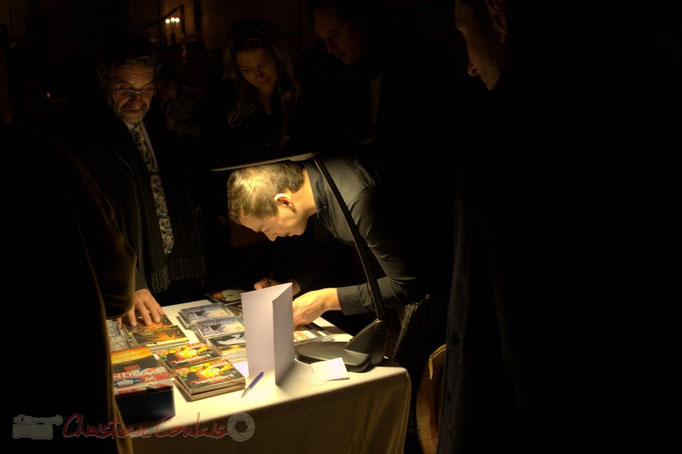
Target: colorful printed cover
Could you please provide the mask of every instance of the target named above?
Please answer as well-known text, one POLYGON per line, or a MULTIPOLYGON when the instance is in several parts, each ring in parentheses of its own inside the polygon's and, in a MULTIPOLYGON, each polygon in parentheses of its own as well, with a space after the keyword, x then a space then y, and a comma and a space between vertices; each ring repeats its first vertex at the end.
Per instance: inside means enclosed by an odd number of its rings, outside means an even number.
POLYGON ((221 356, 204 342, 199 342, 191 344, 185 345, 169 349, 160 350, 156 352, 160 359, 169 369, 174 370, 180 368, 211 361, 213 360, 220 359, 221 356))
POLYGON ((174 325, 169 326, 153 330, 140 330, 134 333, 133 334, 133 339, 140 345, 146 345, 153 351, 175 347, 181 345, 186 344, 190 341, 178 325, 174 325))
POLYGON ((221 353, 222 357, 233 363, 243 362, 247 360, 247 355, 244 337, 244 333, 238 333, 236 334, 219 336, 209 339, 208 342, 215 350, 221 353))
POLYGON ((178 380, 183 387, 191 394, 199 393, 219 388, 229 387, 237 389, 244 386, 245 380, 243 376, 233 365, 229 360, 221 359, 212 362, 195 365, 185 368, 181 368, 176 371, 178 380))
POLYGON ((116 373, 143 369, 151 367, 156 367, 160 365, 149 348, 146 346, 140 346, 112 352, 111 353, 112 371, 116 373))
POLYGON ((172 387, 172 381, 169 373, 154 356, 150 349, 146 346, 142 346, 116 351, 111 353, 114 389, 114 395, 129 394, 164 389, 172 387))
POLYGON ((157 367, 153 367, 142 369, 138 369, 126 372, 113 373, 113 381, 114 395, 116 396, 141 392, 155 391, 160 390, 167 389, 172 387, 172 381, 170 373, 165 367, 158 365, 157 367))
POLYGON ((138 324, 134 327, 129 325, 126 322, 124 325, 125 329, 129 335, 133 335, 136 333, 153 331, 174 326, 178 326, 172 323, 165 314, 162 314, 159 323, 155 323, 153 322, 149 325, 145 325, 143 319, 138 316, 137 320, 138 324))
POLYGON ((188 328, 192 328, 199 323, 233 316, 233 312, 228 310, 220 304, 207 304, 205 305, 180 309, 178 316, 182 323, 188 328))
POLYGON ((221 319, 204 322, 197 325, 195 329, 198 335, 205 339, 209 339, 217 336, 229 334, 241 333, 246 331, 240 317, 231 317, 229 318, 221 319))

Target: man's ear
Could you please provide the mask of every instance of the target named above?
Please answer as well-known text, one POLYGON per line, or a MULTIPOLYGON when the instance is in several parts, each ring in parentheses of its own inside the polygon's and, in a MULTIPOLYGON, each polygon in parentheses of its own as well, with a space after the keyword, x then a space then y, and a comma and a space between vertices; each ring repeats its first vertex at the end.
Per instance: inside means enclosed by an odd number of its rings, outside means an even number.
POLYGON ((278 204, 282 204, 287 207, 293 210, 295 208, 292 200, 290 194, 283 193, 279 193, 274 196, 274 201, 278 204))
POLYGON ((500 43, 505 43, 507 39, 507 15, 505 7, 505 0, 486 0, 486 3, 493 27, 497 33, 500 43))

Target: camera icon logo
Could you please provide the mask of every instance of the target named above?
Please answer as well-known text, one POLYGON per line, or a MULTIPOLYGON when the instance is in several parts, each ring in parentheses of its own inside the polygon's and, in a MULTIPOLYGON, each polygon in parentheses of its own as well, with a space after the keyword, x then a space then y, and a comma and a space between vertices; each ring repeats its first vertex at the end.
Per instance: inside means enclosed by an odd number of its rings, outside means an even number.
POLYGON ((229 417, 227 424, 228 433, 234 441, 241 442, 249 440, 255 434, 255 421, 248 413, 238 413, 229 417), (241 430, 244 426, 245 430, 241 430))
POLYGON ((63 423, 63 419, 60 414, 52 417, 39 417, 37 418, 21 414, 13 418, 12 435, 14 439, 27 438, 37 440, 53 440, 53 425, 60 425, 63 423))

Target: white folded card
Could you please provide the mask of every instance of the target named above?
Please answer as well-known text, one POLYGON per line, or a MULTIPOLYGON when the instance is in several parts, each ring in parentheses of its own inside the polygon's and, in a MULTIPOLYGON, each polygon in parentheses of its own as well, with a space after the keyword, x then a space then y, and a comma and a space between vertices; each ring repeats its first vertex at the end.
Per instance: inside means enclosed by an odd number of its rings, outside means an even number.
POLYGON ((339 357, 334 359, 316 362, 311 364, 313 372, 318 379, 325 380, 347 379, 349 376, 343 360, 339 357))
POLYGON ((274 368, 276 383, 283 377, 294 363, 295 353, 293 334, 292 283, 286 283, 241 294, 245 329, 245 338, 249 373, 254 374, 274 368))

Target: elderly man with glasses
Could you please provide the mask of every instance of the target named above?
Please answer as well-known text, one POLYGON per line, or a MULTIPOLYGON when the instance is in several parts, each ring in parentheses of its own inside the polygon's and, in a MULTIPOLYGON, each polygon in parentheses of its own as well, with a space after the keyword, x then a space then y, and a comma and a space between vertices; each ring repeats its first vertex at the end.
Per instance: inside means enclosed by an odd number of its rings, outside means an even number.
POLYGON ((129 324, 135 325, 140 322, 147 324, 161 320, 163 313, 162 304, 171 304, 195 298, 202 293, 201 280, 205 274, 205 263, 196 207, 187 185, 187 175, 177 159, 180 153, 168 130, 165 122, 154 102, 155 82, 159 67, 154 46, 146 39, 133 36, 122 36, 103 45, 97 66, 97 74, 101 91, 106 102, 101 102, 102 108, 88 113, 72 123, 69 144, 81 159, 114 207, 120 228, 138 255, 135 289, 135 307, 127 316, 129 324))

